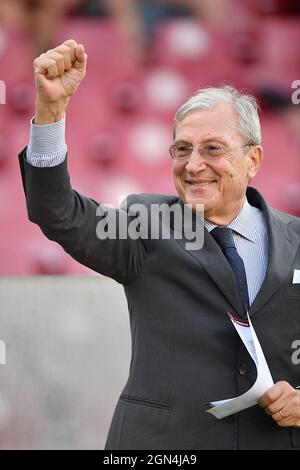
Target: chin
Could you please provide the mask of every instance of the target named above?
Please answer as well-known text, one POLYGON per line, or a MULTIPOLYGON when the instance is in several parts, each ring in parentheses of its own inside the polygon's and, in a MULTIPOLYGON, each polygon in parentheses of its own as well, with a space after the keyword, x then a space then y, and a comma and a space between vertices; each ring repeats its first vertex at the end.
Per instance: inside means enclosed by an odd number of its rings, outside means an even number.
POLYGON ((198 212, 202 214, 206 208, 206 201, 202 198, 191 198, 187 197, 184 199, 184 203, 190 205, 192 209, 193 212, 198 212))
POLYGON ((185 202, 189 204, 192 204, 193 206, 197 204, 211 205, 211 201, 209 198, 203 197, 198 196, 198 197, 187 195, 185 198, 185 202))

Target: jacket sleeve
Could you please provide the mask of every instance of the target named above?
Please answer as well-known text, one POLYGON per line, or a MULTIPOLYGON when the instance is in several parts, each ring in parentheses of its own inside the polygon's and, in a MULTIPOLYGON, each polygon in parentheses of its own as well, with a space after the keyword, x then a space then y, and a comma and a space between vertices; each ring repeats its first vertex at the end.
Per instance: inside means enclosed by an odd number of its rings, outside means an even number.
POLYGON ((108 220, 115 220, 128 225, 131 219, 125 211, 109 208, 98 203, 91 199, 81 195, 72 189, 67 168, 67 159, 58 166, 47 168, 39 168, 31 166, 26 160, 26 148, 19 155, 20 166, 29 220, 38 225, 47 238, 60 244, 66 252, 82 264, 101 274, 112 278, 121 283, 126 284, 135 278, 139 272, 146 257, 146 250, 145 241, 140 238, 135 240, 128 237, 119 238, 111 237, 100 239, 97 227, 105 215, 108 220))

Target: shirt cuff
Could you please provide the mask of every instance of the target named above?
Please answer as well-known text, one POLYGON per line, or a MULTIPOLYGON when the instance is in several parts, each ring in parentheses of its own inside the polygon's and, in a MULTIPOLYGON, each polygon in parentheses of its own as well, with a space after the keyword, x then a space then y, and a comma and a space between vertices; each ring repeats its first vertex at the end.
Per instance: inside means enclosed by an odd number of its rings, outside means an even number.
POLYGON ((33 123, 33 119, 31 120, 30 137, 29 145, 28 146, 26 156, 28 163, 37 167, 50 167, 60 165, 64 160, 67 153, 67 146, 65 142, 65 116, 63 119, 52 124, 40 125, 36 125, 33 123))

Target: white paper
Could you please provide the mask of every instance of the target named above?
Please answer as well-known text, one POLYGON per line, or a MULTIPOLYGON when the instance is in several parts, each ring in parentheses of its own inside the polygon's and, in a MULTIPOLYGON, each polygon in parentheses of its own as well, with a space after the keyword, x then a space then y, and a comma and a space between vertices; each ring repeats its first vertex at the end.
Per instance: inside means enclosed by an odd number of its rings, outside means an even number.
POLYGON ((293 278, 292 283, 295 284, 300 284, 300 270, 298 269, 294 269, 293 278))
POLYGON ((248 314, 247 315, 247 320, 242 320, 227 313, 232 323, 244 344, 255 364, 257 369, 257 379, 253 386, 246 392, 240 396, 229 399, 212 402, 208 405, 212 408, 206 411, 220 419, 248 408, 257 404, 257 402, 261 397, 274 383, 270 371, 254 329, 248 314))

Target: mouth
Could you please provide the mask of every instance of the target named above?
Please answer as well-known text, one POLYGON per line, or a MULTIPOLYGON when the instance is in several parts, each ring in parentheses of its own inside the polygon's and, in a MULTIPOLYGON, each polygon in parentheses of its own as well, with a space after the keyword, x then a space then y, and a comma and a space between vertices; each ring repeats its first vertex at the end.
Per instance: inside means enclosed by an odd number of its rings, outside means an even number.
POLYGON ((192 187, 198 188, 196 187, 202 188, 208 186, 212 184, 217 183, 217 181, 216 180, 212 180, 208 181, 209 180, 202 181, 186 180, 185 183, 192 187))

